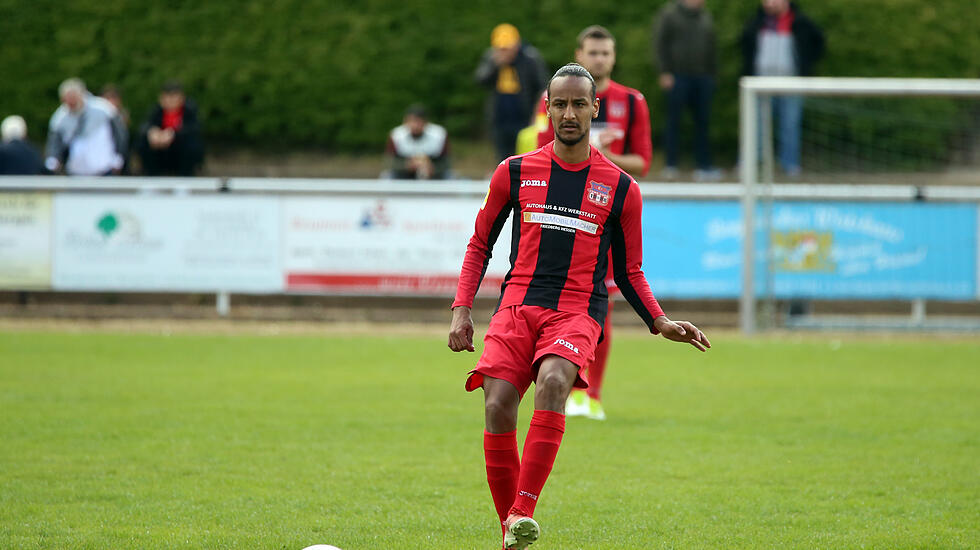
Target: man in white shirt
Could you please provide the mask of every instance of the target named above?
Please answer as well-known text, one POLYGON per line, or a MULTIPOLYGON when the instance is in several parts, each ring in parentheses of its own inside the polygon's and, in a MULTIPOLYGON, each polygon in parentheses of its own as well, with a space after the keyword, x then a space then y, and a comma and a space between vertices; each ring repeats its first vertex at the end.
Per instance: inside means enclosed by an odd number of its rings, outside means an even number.
POLYGON ((449 174, 449 147, 446 129, 439 125, 429 122, 425 108, 420 104, 414 104, 406 111, 402 125, 395 128, 390 132, 386 150, 388 169, 387 175, 395 179, 446 179, 449 174))
POLYGON ((124 163, 122 153, 125 149, 125 128, 117 110, 109 101, 88 92, 83 81, 77 78, 70 78, 59 85, 59 96, 62 103, 52 116, 49 123, 49 132, 45 153, 45 168, 55 174, 61 170, 68 175, 109 175, 120 171, 124 163))

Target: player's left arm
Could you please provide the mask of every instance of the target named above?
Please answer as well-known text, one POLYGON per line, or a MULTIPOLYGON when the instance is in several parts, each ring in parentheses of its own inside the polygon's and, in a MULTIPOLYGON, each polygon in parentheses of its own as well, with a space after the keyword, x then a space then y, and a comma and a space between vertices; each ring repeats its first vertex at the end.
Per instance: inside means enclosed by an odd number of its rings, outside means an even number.
POLYGON ((637 92, 632 95, 633 99, 633 105, 630 122, 627 131, 629 139, 629 149, 622 154, 609 153, 607 146, 602 148, 603 154, 622 169, 635 177, 645 177, 649 171, 652 158, 652 149, 649 110, 645 97, 637 92))
POLYGON ((630 181, 621 214, 612 227, 613 233, 612 240, 613 274, 620 291, 649 327, 652 333, 661 334, 669 340, 688 343, 702 352, 711 347, 709 339, 696 326, 687 321, 672 321, 664 313, 652 292, 642 270, 642 197, 635 181, 630 181))

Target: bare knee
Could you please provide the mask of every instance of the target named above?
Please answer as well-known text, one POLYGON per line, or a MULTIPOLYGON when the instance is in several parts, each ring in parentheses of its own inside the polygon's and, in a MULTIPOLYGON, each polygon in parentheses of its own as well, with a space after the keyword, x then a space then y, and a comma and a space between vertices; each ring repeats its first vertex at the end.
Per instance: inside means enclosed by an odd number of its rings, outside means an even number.
POLYGON ((560 393, 569 391, 575 380, 569 380, 569 378, 564 372, 556 369, 552 369, 546 372, 542 372, 538 377, 536 383, 536 387, 537 391, 543 391, 549 393, 560 393))
POLYGON ((486 431, 493 433, 506 433, 516 429, 520 396, 517 390, 509 383, 498 380, 494 382, 484 384, 485 400, 485 413, 486 431))
POLYGON ((566 359, 558 357, 549 357, 541 363, 535 385, 535 408, 560 412, 564 411, 565 402, 577 377, 578 367, 566 359))

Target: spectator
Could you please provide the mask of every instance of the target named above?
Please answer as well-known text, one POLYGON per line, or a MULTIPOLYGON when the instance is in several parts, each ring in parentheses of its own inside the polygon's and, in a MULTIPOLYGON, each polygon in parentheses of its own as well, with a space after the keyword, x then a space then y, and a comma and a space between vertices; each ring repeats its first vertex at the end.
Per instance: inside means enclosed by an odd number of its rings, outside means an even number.
POLYGON ((150 176, 173 175, 189 177, 194 175, 195 170, 203 163, 203 154, 204 148, 197 106, 193 100, 186 97, 181 84, 175 81, 168 81, 161 88, 157 104, 150 112, 141 127, 138 148, 145 174, 150 176))
POLYGON ((37 175, 42 172, 43 166, 40 155, 34 146, 27 141, 27 126, 23 118, 17 115, 9 115, 0 124, 0 136, 2 140, 0 144, 0 175, 37 175))
POLYGON ((106 84, 101 91, 100 96, 113 105, 116 109, 119 115, 122 125, 123 134, 121 144, 121 155, 123 158, 123 166, 121 170, 122 174, 126 175, 130 174, 130 136, 129 131, 131 124, 130 114, 127 108, 124 106, 119 88, 113 84, 106 84))
POLYGON ((122 120, 114 106, 103 98, 91 95, 87 90, 83 81, 77 78, 69 78, 59 86, 59 96, 62 103, 50 119, 48 136, 45 152, 45 168, 53 173, 62 170, 68 175, 103 175, 118 174, 123 166, 124 132, 122 120))
POLYGON ((116 109, 127 129, 131 123, 130 113, 125 107, 122 100, 120 88, 113 84, 105 84, 101 91, 100 96, 110 102, 116 109))
POLYGON ((493 90, 489 104, 490 124, 495 148, 499 161, 514 154, 518 134, 527 124, 546 85, 549 75, 539 52, 532 45, 522 42, 517 28, 507 23, 502 23, 493 29, 491 36, 491 48, 484 53, 475 73, 475 79, 481 84, 493 90))
POLYGON ((710 143, 710 128, 711 106, 714 91, 717 60, 715 32, 711 15, 704 7, 704 0, 676 0, 663 6, 656 19, 653 34, 653 57, 660 70, 659 85, 666 93, 666 106, 664 135, 665 165, 662 176, 670 181, 678 176, 680 127, 684 109, 690 109, 695 122, 695 179, 702 181, 718 180, 721 174, 713 167, 710 143))
POLYGON ((396 179, 446 179, 449 171, 449 147, 446 130, 442 126, 429 122, 424 106, 416 104, 409 107, 404 115, 403 124, 393 129, 390 133, 386 149, 389 176, 396 179))
MULTIPOLYGON (((765 76, 812 76, 814 64, 824 55, 825 42, 822 30, 793 3, 788 0, 761 0, 761 6, 745 26, 741 39, 743 59, 743 74, 765 76)), ((779 96, 771 98, 778 139, 778 160, 785 174, 794 178, 800 174, 800 139, 803 99, 799 96, 779 96)))

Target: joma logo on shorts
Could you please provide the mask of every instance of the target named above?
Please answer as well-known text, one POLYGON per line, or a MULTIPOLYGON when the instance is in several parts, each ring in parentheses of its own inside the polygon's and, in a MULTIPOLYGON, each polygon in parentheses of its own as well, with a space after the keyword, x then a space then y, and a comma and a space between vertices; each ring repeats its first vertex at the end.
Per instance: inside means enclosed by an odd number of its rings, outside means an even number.
POLYGON ((563 339, 559 338, 555 342, 554 344, 563 346, 567 348, 577 354, 579 353, 579 349, 571 343, 563 339))

